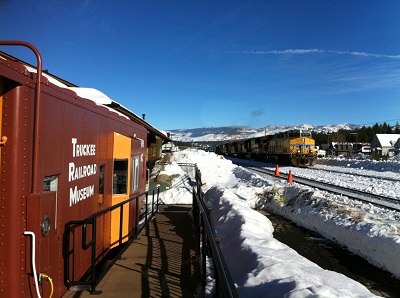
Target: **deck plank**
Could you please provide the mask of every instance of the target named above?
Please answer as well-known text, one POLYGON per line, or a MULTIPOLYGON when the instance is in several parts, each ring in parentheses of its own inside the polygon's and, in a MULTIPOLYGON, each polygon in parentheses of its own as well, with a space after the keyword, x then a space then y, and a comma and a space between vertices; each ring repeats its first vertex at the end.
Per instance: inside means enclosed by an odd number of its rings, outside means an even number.
MULTIPOLYGON (((189 214, 191 206, 161 206, 160 211, 141 233, 138 238, 133 241, 121 257, 112 267, 96 288, 103 293, 98 297, 194 297, 201 287, 198 266, 195 253, 195 240, 193 235, 192 220, 189 214)), ((69 291, 64 298, 93 297, 88 291, 73 292, 69 291)))

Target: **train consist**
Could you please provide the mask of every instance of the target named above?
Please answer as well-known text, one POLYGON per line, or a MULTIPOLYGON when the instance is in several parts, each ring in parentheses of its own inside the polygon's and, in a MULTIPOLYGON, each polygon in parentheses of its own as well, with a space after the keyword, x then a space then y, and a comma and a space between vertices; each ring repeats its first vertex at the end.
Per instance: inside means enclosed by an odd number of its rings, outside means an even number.
POLYGON ((315 142, 312 138, 311 132, 307 130, 288 130, 290 131, 281 132, 276 134, 236 141, 219 145, 216 148, 216 153, 218 154, 241 158, 282 164, 293 165, 299 167, 309 167, 315 165, 317 161, 317 157, 315 147, 315 142))
MULTIPOLYGON (((0 55, 0 121, 1 155, 0 244, 0 297, 49 297, 53 292, 55 297, 60 297, 68 290, 67 279, 79 280, 89 268, 92 257, 100 261, 106 251, 116 244, 118 233, 119 212, 97 218, 96 251, 92 256, 90 250, 82 250, 82 241, 89 241, 94 235, 82 233, 82 228, 66 231, 67 223, 87 218, 91 215, 146 191, 147 183, 146 154, 149 131, 140 121, 136 122, 115 109, 97 103, 88 97, 83 98, 64 86, 61 81, 55 81, 42 71, 40 53, 32 45, 22 42, 16 44, 28 47, 36 54, 38 66, 34 69, 20 62, 0 55), (73 258, 68 259, 67 264, 71 269, 72 276, 65 277, 66 251, 73 252, 73 258), (68 236, 70 247, 65 248, 65 240, 68 236)), ((130 203, 124 210, 124 231, 132 230, 137 222, 135 209, 142 208, 143 202, 142 198, 139 203, 130 203)), ((0 41, 0 44, 8 45, 12 42, 0 41)))

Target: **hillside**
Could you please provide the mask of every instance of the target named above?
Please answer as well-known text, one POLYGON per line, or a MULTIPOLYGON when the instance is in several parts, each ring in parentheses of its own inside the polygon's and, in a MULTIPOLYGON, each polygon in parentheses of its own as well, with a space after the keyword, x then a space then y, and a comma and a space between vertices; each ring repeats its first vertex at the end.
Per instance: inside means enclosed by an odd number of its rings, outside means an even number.
POLYGON ((258 129, 242 127, 212 127, 188 129, 180 129, 170 130, 171 136, 174 141, 191 142, 222 142, 237 139, 243 139, 267 135, 271 135, 279 132, 294 129, 306 129, 320 133, 329 133, 336 132, 340 129, 352 130, 359 127, 358 125, 350 124, 326 125, 317 126, 304 124, 290 126, 286 125, 275 126, 271 125, 258 129))

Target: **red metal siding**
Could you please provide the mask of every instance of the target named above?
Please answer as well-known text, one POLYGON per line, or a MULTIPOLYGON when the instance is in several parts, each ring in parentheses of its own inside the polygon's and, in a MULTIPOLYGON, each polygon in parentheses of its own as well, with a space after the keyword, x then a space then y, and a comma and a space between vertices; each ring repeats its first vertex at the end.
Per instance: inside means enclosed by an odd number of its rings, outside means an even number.
MULTIPOLYGON (((1 274, 0 293, 6 293, 10 297, 36 296, 32 278, 28 282, 28 277, 31 273, 30 238, 23 235, 26 230, 33 231, 36 235, 36 257, 37 273, 43 272, 52 278, 55 286, 54 296, 59 297, 68 289, 64 286, 62 247, 65 223, 72 220, 84 219, 95 212, 111 205, 113 156, 113 133, 116 132, 132 138, 133 154, 141 156, 141 173, 138 193, 145 191, 145 160, 147 131, 142 127, 104 108, 96 106, 93 102, 78 98, 72 93, 51 85, 47 86, 42 85, 40 111, 38 161, 38 172, 34 173, 37 182, 32 189, 38 189, 37 193, 31 193, 32 185, 32 167, 34 104, 34 90, 29 87, 18 87, 4 95, 2 117, 3 121, 2 134, 8 137, 7 143, 2 149, 0 189, 1 193, 0 206, 0 254, 1 258, 0 267, 1 274), (58 194, 43 191, 44 176, 58 175, 58 194), (100 165, 105 165, 104 204, 98 204, 99 172, 100 165), (40 226, 44 215, 49 216, 51 223, 50 234, 46 237, 41 235, 40 226), (74 147, 82 145, 87 150, 82 154, 74 154, 74 147), (89 194, 81 200, 78 194, 80 189, 90 189, 89 194), (82 173, 83 167, 90 168, 82 173), (57 223, 54 220, 57 213, 57 223)), ((72 244, 76 249, 74 261, 74 276, 79 279, 89 266, 89 251, 80 253, 81 231, 77 230, 74 234, 72 244)), ((104 217, 98 225, 98 251, 109 244, 109 218, 104 217)), ((48 295, 50 290, 48 283, 43 283, 43 295, 48 295)))
MULTIPOLYGON (((8 297, 17 297, 26 295, 29 289, 28 277, 25 273, 26 266, 30 267, 30 263, 26 264, 25 253, 30 252, 25 247, 26 243, 30 243, 23 234, 26 226, 26 206, 27 196, 30 192, 31 187, 32 141, 33 122, 32 103, 33 91, 25 87, 18 87, 3 95, 2 128, 2 135, 7 136, 8 140, 5 146, 1 148, 2 157, 0 187, 1 194, 0 205, 0 219, 1 233, 0 254, 1 258, 0 267, 1 274, 0 293, 7 293, 8 297)), ((26 255, 28 261, 31 255, 26 255)))

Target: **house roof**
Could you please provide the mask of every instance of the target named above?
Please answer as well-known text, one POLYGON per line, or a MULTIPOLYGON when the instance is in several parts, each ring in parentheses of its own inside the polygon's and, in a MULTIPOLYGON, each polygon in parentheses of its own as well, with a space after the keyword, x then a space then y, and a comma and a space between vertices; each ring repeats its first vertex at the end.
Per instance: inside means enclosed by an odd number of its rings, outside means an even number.
POLYGON ((394 145, 400 137, 400 134, 376 134, 376 138, 377 138, 379 142, 382 147, 393 147, 394 145))

